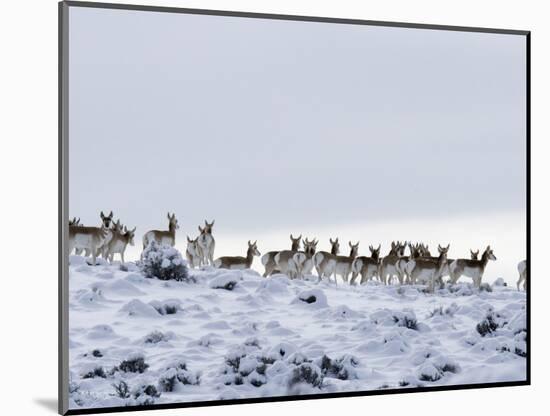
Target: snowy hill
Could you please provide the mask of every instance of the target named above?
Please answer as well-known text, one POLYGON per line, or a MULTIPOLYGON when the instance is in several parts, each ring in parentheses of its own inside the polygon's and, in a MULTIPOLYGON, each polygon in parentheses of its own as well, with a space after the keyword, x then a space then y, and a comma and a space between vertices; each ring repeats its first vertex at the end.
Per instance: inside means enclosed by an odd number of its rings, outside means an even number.
POLYGON ((121 270, 119 264, 90 267, 81 256, 70 256, 70 408, 84 408, 155 403, 166 403, 394 388, 524 380, 526 376, 525 342, 526 296, 513 288, 493 284, 492 291, 476 291, 468 284, 459 284, 431 294, 424 293, 423 286, 384 286, 373 283, 363 286, 317 284, 315 280, 291 280, 280 274, 266 279, 253 271, 228 271, 209 268, 190 271, 196 282, 163 281, 145 278, 133 263, 128 264, 128 271, 121 270))

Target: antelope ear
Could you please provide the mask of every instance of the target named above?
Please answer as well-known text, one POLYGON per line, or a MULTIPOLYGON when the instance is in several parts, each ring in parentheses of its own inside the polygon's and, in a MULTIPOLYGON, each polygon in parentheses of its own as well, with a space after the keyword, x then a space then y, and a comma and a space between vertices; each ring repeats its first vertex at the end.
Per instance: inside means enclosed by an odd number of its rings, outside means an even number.
POLYGON ((215 222, 215 220, 212 220, 212 223, 209 225, 213 226, 215 222))
POLYGON ((352 241, 348 241, 348 244, 350 248, 353 248, 353 246, 351 242, 352 241))
POLYGON ((128 230, 126 226, 124 226, 124 232, 126 233, 128 230))
POLYGON ((199 224, 198 229, 201 234, 203 231, 203 227, 202 229, 200 225, 199 224))
POLYGON ((333 242, 332 238, 329 238, 329 240, 330 244, 334 244, 336 242, 333 242))
POLYGON ((171 217, 170 214, 171 213, 167 212, 167 219, 169 219, 170 221, 171 217))
POLYGON ((297 239, 300 240, 302 238, 302 234, 301 233, 297 239))
POLYGON ((252 245, 250 240, 248 240, 248 246, 251 246, 252 245))
POLYGON ((377 249, 377 251, 380 251, 381 247, 381 245, 380 243, 377 249))
POLYGON ((132 233, 136 233, 135 232, 137 228, 137 226, 135 226, 134 229, 131 230, 132 233))
POLYGON ((106 218, 105 217, 104 213, 103 212, 102 210, 100 213, 101 220, 102 219, 106 218))
POLYGON ((113 218, 113 211, 110 211, 109 218, 113 218))
POLYGON ((257 244, 257 240, 255 240, 254 245, 255 247, 257 244))
POLYGON ((290 237, 290 239, 293 240, 295 240, 291 232, 290 237))
POLYGON ((490 245, 488 245, 486 249, 486 251, 490 251, 490 245))
POLYGON ((207 226, 209 225, 206 219, 204 222, 206 227, 207 226))
POLYGON ((189 243, 192 242, 192 241, 188 235, 186 235, 187 240, 189 243))

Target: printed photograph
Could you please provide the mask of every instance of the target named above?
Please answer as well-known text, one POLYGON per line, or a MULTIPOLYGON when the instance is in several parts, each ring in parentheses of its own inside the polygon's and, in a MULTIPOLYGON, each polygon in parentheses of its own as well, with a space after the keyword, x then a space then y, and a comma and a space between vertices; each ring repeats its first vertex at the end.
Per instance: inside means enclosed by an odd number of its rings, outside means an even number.
POLYGON ((510 34, 79 7, 69 7, 68 94, 69 306, 69 408, 73 410, 376 391, 523 381, 527 380, 527 169, 526 36, 510 34))

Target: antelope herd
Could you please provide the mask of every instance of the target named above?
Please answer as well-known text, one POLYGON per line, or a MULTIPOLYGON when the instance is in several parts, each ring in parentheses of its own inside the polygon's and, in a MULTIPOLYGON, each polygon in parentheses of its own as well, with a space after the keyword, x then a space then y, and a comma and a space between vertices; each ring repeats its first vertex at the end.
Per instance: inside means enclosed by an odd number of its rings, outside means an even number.
MULTIPOLYGON (((339 239, 329 239, 330 251, 317 251, 319 240, 297 237, 290 234, 291 245, 289 250, 271 251, 264 254, 261 258, 261 262, 265 269, 263 276, 267 277, 279 273, 285 274, 292 279, 303 278, 307 275, 312 275, 314 268, 319 282, 326 278, 329 283, 332 277, 336 284, 338 276, 346 283, 354 285, 360 275, 359 283, 363 284, 375 278, 384 284, 391 284, 394 279, 400 284, 427 284, 430 290, 434 290, 436 284, 443 285, 443 277, 448 277, 450 283, 455 284, 461 276, 472 278, 475 286, 479 288, 488 262, 497 260, 492 249, 488 245, 479 259, 479 251, 470 250, 470 258, 448 259, 449 246, 438 246, 438 255, 432 257, 428 244, 394 241, 387 255, 381 257, 381 244, 376 248, 369 246, 370 256, 359 256, 359 243, 348 242, 349 255, 341 255, 339 239)), ((129 229, 121 224, 119 219, 115 223, 112 210, 108 215, 100 212, 100 226, 83 226, 76 217, 69 221, 69 252, 92 257, 92 264, 96 265, 98 255, 113 263, 115 254, 119 254, 123 265, 125 251, 128 245, 133 246, 136 227, 129 229)), ((225 256, 214 259, 215 241, 213 234, 214 220, 210 223, 205 221, 203 226, 198 225, 199 235, 193 239, 187 236, 186 258, 190 267, 195 268, 206 266, 229 269, 250 269, 255 256, 261 256, 256 243, 249 241, 245 256, 225 256)), ((176 245, 176 231, 179 227, 175 214, 167 213, 168 230, 150 230, 143 235, 143 246, 144 250, 153 240, 159 244, 172 246, 176 245)), ((525 259, 518 264, 519 279, 517 283, 518 290, 527 288, 527 263, 525 259)))

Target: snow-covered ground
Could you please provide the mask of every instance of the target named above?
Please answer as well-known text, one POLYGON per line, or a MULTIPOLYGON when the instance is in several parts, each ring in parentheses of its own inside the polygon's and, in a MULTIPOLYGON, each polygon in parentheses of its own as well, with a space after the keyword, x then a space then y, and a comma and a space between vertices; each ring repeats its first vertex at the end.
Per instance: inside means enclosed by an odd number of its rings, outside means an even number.
POLYGON ((70 408, 85 408, 156 403, 167 403, 395 388, 525 380, 526 376, 525 342, 526 296, 514 288, 492 284, 492 291, 476 291, 466 282, 430 294, 424 293, 423 286, 385 286, 374 283, 355 287, 316 282, 316 277, 306 280, 291 280, 280 274, 265 279, 254 271, 194 270, 195 283, 146 279, 132 262, 124 272, 118 264, 89 266, 82 257, 70 256, 70 408))

